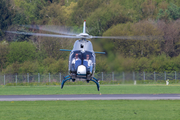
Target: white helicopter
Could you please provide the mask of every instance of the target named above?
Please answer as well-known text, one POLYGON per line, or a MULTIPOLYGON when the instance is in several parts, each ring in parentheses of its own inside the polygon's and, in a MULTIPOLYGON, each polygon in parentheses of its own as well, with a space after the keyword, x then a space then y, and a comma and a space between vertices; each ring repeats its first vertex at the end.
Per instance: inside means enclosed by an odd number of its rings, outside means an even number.
POLYGON ((8 33, 20 34, 38 36, 52 37, 65 38, 75 38, 80 39, 75 42, 72 50, 64 49, 60 49, 60 51, 68 51, 70 52, 69 59, 69 65, 68 69, 69 75, 65 76, 61 84, 61 89, 62 89, 66 81, 71 80, 74 82, 76 79, 80 79, 81 78, 87 81, 88 84, 90 80, 96 83, 98 91, 99 91, 100 87, 98 79, 97 80, 94 76, 96 64, 96 58, 95 54, 105 54, 105 52, 94 52, 93 47, 91 42, 86 39, 90 39, 101 38, 113 39, 140 40, 152 40, 158 38, 156 37, 130 36, 92 36, 86 33, 86 20, 84 20, 83 27, 83 33, 77 34, 68 33, 66 32, 56 31, 49 29, 38 28, 30 26, 24 26, 27 27, 35 29, 39 29, 43 30, 57 33, 64 34, 64 35, 51 34, 35 33, 20 32, 14 31, 5 31, 8 33))

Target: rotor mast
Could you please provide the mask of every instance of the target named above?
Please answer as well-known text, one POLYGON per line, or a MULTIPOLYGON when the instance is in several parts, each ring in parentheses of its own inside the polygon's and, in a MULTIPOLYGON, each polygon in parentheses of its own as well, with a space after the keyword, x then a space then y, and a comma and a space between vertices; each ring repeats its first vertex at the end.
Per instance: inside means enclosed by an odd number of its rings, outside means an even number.
MULTIPOLYGON (((86 35, 87 34, 86 31, 86 20, 84 20, 83 27, 83 31, 82 35, 86 35)), ((81 39, 86 41, 86 38, 83 38, 81 39)))
POLYGON ((86 33, 86 20, 84 20, 83 29, 83 33, 86 33))

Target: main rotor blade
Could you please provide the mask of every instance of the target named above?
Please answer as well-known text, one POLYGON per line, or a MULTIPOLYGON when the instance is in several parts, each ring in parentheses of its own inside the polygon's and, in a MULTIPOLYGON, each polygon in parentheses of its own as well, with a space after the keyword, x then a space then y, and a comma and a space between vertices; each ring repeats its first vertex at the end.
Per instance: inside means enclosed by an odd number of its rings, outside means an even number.
POLYGON ((34 29, 41 30, 45 31, 50 32, 61 34, 69 35, 74 36, 72 35, 77 35, 79 34, 71 32, 67 29, 72 29, 69 27, 70 28, 66 27, 57 26, 49 25, 22 25, 25 27, 34 29))
POLYGON ((65 38, 74 38, 79 39, 77 38, 86 39, 98 38, 111 39, 117 39, 132 40, 162 40, 162 37, 160 36, 83 36, 79 34, 79 35, 74 36, 70 35, 72 36, 66 35, 61 35, 51 34, 35 33, 20 32, 16 31, 5 31, 8 33, 20 34, 25 35, 41 36, 50 37, 65 38))
POLYGON ((132 40, 154 40, 156 39, 159 40, 163 38, 160 36, 91 36, 91 38, 99 38, 112 39, 119 39, 132 40))
POLYGON ((28 33, 24 32, 10 31, 6 31, 7 33, 11 33, 18 34, 27 35, 40 36, 51 37, 64 38, 83 38, 79 36, 73 36, 61 35, 49 34, 35 33, 28 33))

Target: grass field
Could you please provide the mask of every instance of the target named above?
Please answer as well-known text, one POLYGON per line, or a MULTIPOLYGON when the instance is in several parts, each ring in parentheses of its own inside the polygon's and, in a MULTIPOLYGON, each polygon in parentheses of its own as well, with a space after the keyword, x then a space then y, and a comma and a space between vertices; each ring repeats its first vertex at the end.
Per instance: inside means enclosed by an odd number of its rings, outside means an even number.
POLYGON ((57 119, 66 120, 118 120, 122 119, 123 120, 158 120, 176 120, 180 119, 180 101, 176 100, 157 100, 153 101, 133 100, 135 101, 129 100, 121 100, 105 101, 107 100, 101 101, 94 101, 90 100, 92 101, 18 101, 4 102, 0 102, 0 120, 59 120, 57 119))
POLYGON ((60 86, 0 86, 0 95, 37 95, 56 94, 101 94, 142 94, 180 94, 180 85, 139 85, 101 85, 100 87, 100 91, 97 91, 96 85, 65 85, 63 89, 60 88, 60 86))
MULTIPOLYGON (((116 120, 122 119, 129 120, 145 120, 143 119, 152 120, 170 120, 168 119, 176 120, 180 119, 180 100, 97 100, 99 101, 91 100, 87 100, 83 101, 7 101, 0 101, 0 120, 55 120, 59 119, 66 120, 93 120, 91 119, 100 120, 111 120, 109 119, 116 120)), ((167 85, 169 86, 163 85, 101 85, 100 91, 97 91, 96 85, 65 85, 63 89, 60 89, 60 86, 0 86, 0 95, 35 95, 42 94, 40 95, 51 94, 100 94, 98 93, 107 94, 160 94, 169 93, 169 94, 173 93, 180 94, 180 85, 167 85)))

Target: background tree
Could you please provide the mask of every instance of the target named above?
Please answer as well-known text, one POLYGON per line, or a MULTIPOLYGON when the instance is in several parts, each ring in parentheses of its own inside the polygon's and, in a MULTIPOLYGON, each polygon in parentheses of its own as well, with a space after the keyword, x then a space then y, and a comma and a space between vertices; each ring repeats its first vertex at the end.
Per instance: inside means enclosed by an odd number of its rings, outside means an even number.
POLYGON ((103 0, 79 0, 77 1, 77 5, 74 9, 74 12, 73 12, 71 20, 73 21, 73 25, 81 25, 84 20, 85 19, 100 6, 103 2, 103 0))
POLYGON ((12 24, 12 17, 13 13, 10 9, 9 7, 10 7, 9 1, 11 0, 1 0, 0 3, 0 41, 4 35, 3 30, 7 29, 8 26, 12 24))
POLYGON ((94 28, 92 29, 94 30, 90 32, 90 34, 95 35, 102 35, 103 33, 104 32, 109 28, 114 25, 120 23, 125 23, 132 20, 131 19, 130 17, 129 17, 127 12, 125 8, 119 4, 117 4, 111 3, 107 5, 104 2, 103 6, 102 6, 95 10, 96 11, 92 13, 91 16, 88 17, 87 20, 88 21, 87 26, 94 28))
POLYGON ((160 19, 172 20, 176 20, 180 18, 180 7, 179 7, 176 5, 172 3, 171 2, 167 9, 163 10, 164 9, 160 9, 158 14, 157 19, 162 20, 160 19))
POLYGON ((18 8, 16 9, 19 9, 20 13, 26 15, 24 16, 30 25, 31 24, 34 22, 35 22, 40 19, 40 10, 42 10, 44 6, 46 6, 47 3, 48 5, 48 1, 42 0, 41 1, 37 0, 31 0, 33 1, 29 0, 22 0, 24 1, 20 0, 14 0, 15 4, 18 8))
POLYGON ((55 2, 49 5, 50 6, 45 7, 40 11, 40 15, 42 20, 41 19, 41 24, 46 24, 57 25, 61 25, 61 26, 65 25, 67 26, 71 24, 72 23, 71 19, 72 13, 73 15, 73 10, 77 5, 77 3, 71 2, 69 6, 62 6, 62 4, 61 3, 57 3, 55 2))
POLYGON ((37 53, 36 55, 36 48, 32 43, 24 41, 25 42, 15 42, 11 43, 9 47, 9 51, 8 55, 7 60, 9 63, 13 63, 17 62, 22 63, 25 61, 32 60, 36 59, 37 55, 36 57, 37 53))
POLYGON ((1 68, 0 66, 1 70, 0 70, 2 73, 2 69, 6 66, 7 59, 7 55, 9 50, 9 46, 7 42, 5 41, 4 41, 0 43, 0 62, 1 68))
POLYGON ((154 1, 152 0, 148 0, 146 1, 141 4, 142 10, 142 14, 143 18, 151 18, 151 19, 155 18, 155 16, 157 11, 156 4, 158 4, 154 1))
POLYGON ((180 34, 179 36, 180 28, 180 20, 178 20, 168 23, 166 23, 162 21, 159 21, 158 23, 159 31, 160 29, 163 33, 163 36, 164 40, 162 42, 161 47, 163 52, 167 54, 166 55, 171 57, 178 56, 180 54, 179 51, 180 47, 179 49, 180 45, 179 46, 180 42, 180 34))
POLYGON ((107 30, 103 35, 106 36, 140 36, 145 39, 143 40, 113 40, 113 39, 108 42, 106 42, 102 41, 103 47, 108 46, 110 47, 109 43, 113 43, 112 47, 107 50, 109 51, 113 51, 113 53, 120 53, 125 56, 138 57, 146 57, 152 55, 157 55, 160 53, 161 47, 160 49, 161 42, 158 40, 145 40, 147 39, 146 36, 162 36, 163 34, 158 28, 155 22, 153 21, 142 21, 134 24, 131 23, 121 24, 119 24, 118 25, 111 27, 113 28, 107 30))

